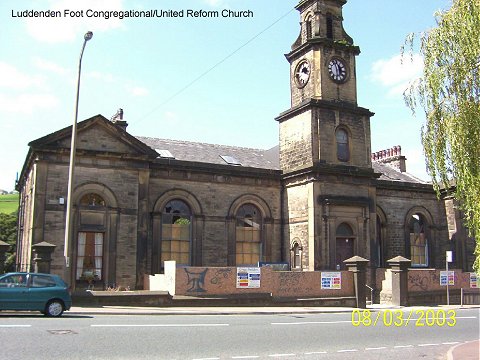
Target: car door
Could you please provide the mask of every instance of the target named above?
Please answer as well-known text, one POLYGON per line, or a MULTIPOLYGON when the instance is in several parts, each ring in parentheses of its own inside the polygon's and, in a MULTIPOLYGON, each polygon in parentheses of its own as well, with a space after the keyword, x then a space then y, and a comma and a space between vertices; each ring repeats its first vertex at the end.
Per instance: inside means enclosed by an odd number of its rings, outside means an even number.
POLYGON ((27 280, 27 274, 12 274, 3 277, 0 281, 0 309, 7 310, 26 310, 29 308, 27 280))
POLYGON ((56 291, 57 285, 55 281, 51 276, 39 274, 30 274, 29 290, 29 302, 32 310, 36 310, 43 311, 46 305, 49 300, 56 297, 56 291))

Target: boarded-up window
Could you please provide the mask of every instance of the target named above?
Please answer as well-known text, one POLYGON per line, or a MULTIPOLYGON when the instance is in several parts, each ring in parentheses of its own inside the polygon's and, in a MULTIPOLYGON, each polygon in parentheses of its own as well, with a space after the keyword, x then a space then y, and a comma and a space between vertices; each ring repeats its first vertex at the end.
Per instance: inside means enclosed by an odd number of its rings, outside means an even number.
POLYGON ((180 200, 172 200, 165 207, 162 214, 162 222, 161 257, 161 266, 163 267, 164 261, 175 260, 180 265, 190 265, 191 259, 191 211, 187 204, 180 200))
POLYGON ((245 204, 238 209, 236 216, 236 265, 257 265, 260 260, 261 262, 262 250, 262 219, 261 214, 258 208, 251 204, 245 204))
POLYGON ((428 267, 428 241, 426 233, 426 225, 425 218, 420 214, 418 213, 413 215, 410 220, 410 229, 409 231, 410 243, 411 266, 428 267))

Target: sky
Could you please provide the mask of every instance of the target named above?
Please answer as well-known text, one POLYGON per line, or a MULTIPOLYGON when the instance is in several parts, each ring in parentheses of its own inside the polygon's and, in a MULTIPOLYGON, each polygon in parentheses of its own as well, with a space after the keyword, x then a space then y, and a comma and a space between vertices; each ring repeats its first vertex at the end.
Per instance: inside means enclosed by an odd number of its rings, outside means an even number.
MULTIPOLYGON (((0 5, 0 189, 13 190, 17 173, 21 172, 28 150, 29 142, 71 125, 74 119, 78 64, 84 34, 91 30, 94 36, 87 44, 83 56, 78 121, 100 114, 109 119, 122 107, 128 126, 127 131, 133 135, 266 149, 278 145, 278 124, 273 118, 290 107, 289 64, 284 57, 299 34, 299 13, 294 9, 299 0, 34 0, 1 0, 0 5), (185 16, 156 18, 138 17, 120 19, 113 17, 108 19, 93 11, 183 10, 185 16), (60 11, 61 17, 37 18, 21 16, 25 10, 60 11), (221 17, 222 10, 250 11, 250 17, 221 17), (188 10, 220 13, 219 17, 187 17, 188 10)), ((413 54, 413 61, 400 62, 400 49, 409 33, 419 33, 435 26, 434 11, 448 8, 451 0, 349 0, 343 10, 345 29, 362 51, 357 60, 358 105, 375 113, 371 120, 372 152, 400 145, 407 160, 407 171, 427 181, 420 133, 424 118, 420 112, 414 117, 404 103, 402 94, 408 83, 421 74, 422 62, 418 54, 413 54)))

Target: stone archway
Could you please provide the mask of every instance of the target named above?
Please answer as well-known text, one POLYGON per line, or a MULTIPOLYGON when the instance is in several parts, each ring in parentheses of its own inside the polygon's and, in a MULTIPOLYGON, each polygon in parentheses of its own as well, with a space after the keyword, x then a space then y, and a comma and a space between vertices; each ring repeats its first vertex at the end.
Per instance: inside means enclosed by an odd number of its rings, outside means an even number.
POLYGON ((72 216, 74 225, 72 232, 70 248, 71 265, 69 274, 70 282, 74 288, 87 286, 101 289, 118 284, 116 276, 117 246, 117 238, 119 222, 119 215, 118 202, 114 193, 105 185, 98 183, 86 183, 76 188, 73 194, 74 207, 72 216))

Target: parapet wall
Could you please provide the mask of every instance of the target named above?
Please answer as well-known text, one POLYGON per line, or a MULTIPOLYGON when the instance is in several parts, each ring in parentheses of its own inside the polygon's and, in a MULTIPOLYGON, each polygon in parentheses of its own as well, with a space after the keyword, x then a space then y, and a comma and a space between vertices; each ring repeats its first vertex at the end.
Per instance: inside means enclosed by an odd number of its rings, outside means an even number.
MULTIPOLYGON (((322 272, 318 271, 312 272, 276 271, 269 267, 260 267, 260 273, 258 287, 241 287, 237 286, 238 276, 237 267, 183 267, 173 268, 170 263, 165 268, 165 274, 150 275, 146 285, 151 290, 169 291, 172 295, 203 296, 232 296, 244 294, 269 294, 273 297, 291 298, 308 297, 355 297, 353 273, 348 271, 335 272, 336 274, 340 273, 341 282, 336 289, 328 289, 322 288, 322 272), (175 293, 171 293, 173 287, 172 280, 174 281, 175 293)), ((333 272, 323 272, 324 277, 333 272)))
MULTIPOLYGON (((145 282, 145 288, 154 291, 167 291, 171 295, 180 295, 194 297, 251 298, 292 299, 317 299, 323 304, 334 302, 355 303, 355 298, 360 296, 355 293, 354 277, 352 271, 301 271, 276 271, 270 267, 250 268, 255 279, 252 284, 239 285, 241 276, 242 268, 232 267, 176 267, 175 261, 166 261, 165 266, 165 273, 146 277, 145 282), (328 276, 336 276, 337 285, 326 289, 322 284, 328 276)), ((409 305, 429 305, 446 303, 446 274, 437 269, 415 269, 409 268, 407 276, 408 281, 406 288, 409 305)), ((457 269, 451 271, 449 287, 450 291, 450 304, 458 304, 462 301, 460 297, 461 289, 476 296, 477 302, 480 291, 472 286, 469 274, 457 269)), ((392 289, 385 276, 385 269, 377 269, 376 274, 371 278, 376 289, 375 300, 379 301, 380 291, 384 285, 386 293, 392 293, 392 289)), ((370 299, 368 291, 365 295, 370 299)))

